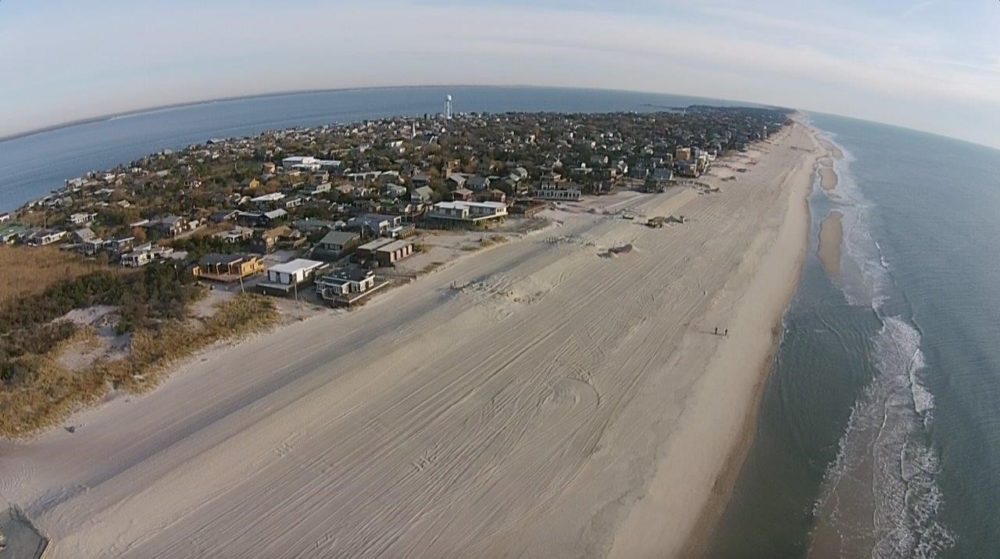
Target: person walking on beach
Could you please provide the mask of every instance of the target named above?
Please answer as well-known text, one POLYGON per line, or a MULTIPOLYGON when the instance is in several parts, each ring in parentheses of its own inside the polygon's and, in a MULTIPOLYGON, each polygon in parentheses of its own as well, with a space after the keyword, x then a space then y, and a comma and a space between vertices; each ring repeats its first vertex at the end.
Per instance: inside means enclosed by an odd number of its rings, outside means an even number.
POLYGON ((714 332, 715 335, 718 335, 719 334, 718 329, 718 327, 715 327, 714 332))
POLYGON ((728 329, 729 328, 725 329, 724 334, 726 336, 728 336, 728 329))

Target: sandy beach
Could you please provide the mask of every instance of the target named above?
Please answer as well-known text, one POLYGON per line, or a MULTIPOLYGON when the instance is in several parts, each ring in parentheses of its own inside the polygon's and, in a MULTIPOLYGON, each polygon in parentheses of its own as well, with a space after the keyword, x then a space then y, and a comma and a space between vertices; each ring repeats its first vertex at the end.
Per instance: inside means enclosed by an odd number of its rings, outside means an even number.
POLYGON ((75 433, 57 430, 26 443, 0 443, 0 506, 17 505, 51 541, 45 557, 614 557, 678 556, 684 549, 698 551, 699 527, 708 526, 724 502, 751 435, 758 393, 766 377, 782 315, 792 295, 807 245, 809 216, 806 200, 821 151, 810 128, 796 124, 735 158, 747 171, 731 181, 724 169, 701 180, 722 192, 678 186, 666 194, 627 193, 548 211, 557 225, 466 256, 353 312, 326 312, 235 345, 220 346, 190 361, 159 389, 144 397, 120 398, 72 417, 75 433), (641 217, 684 215, 687 223, 648 229, 641 217), (607 250, 627 244, 632 251, 615 255, 607 250), (641 218, 627 221, 618 214, 626 209, 641 218))

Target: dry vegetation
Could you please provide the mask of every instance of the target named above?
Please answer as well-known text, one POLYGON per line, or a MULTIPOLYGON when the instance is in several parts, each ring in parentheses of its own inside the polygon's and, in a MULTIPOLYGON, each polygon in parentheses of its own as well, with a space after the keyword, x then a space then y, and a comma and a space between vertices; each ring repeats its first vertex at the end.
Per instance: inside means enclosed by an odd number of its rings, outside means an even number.
POLYGON ((20 246, 14 247, 0 246, 0 305, 14 298, 41 293, 51 286, 61 281, 71 280, 105 268, 96 262, 85 260, 74 253, 59 250, 54 247, 31 248, 20 246))
POLYGON ((59 365, 57 358, 59 347, 41 355, 28 355, 23 357, 34 373, 14 383, 0 384, 0 437, 24 437, 44 428, 56 425, 78 407, 96 402, 113 390, 126 390, 135 394, 153 388, 163 379, 168 366, 214 343, 247 335, 273 325, 278 320, 278 314, 271 300, 257 295, 245 294, 221 303, 215 315, 202 319, 169 320, 153 328, 138 329, 133 333, 129 356, 114 360, 100 359, 82 371, 70 371, 59 365))

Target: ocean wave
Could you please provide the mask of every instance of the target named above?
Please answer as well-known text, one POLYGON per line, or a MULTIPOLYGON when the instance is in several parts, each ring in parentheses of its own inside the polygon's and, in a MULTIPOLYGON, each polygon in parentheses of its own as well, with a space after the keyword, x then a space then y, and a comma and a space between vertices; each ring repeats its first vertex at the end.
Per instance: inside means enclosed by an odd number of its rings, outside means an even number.
POLYGON ((915 325, 899 313, 888 314, 887 309, 894 287, 890 263, 873 235, 872 218, 875 208, 864 195, 851 172, 850 163, 854 158, 831 134, 826 137, 846 155, 835 166, 839 179, 837 196, 833 201, 844 216, 845 272, 838 285, 851 305, 871 307, 882 325, 872 341, 872 358, 877 373, 855 403, 839 445, 837 457, 827 470, 822 493, 813 510, 821 521, 832 525, 845 545, 858 551, 870 548, 872 556, 880 558, 903 557, 933 558, 954 544, 953 536, 937 519, 942 503, 942 493, 936 482, 940 468, 937 454, 930 442, 928 434, 933 419, 934 397, 923 381, 922 375, 926 365, 921 347, 922 337, 915 325), (870 514, 871 522, 858 522, 863 513, 870 514))

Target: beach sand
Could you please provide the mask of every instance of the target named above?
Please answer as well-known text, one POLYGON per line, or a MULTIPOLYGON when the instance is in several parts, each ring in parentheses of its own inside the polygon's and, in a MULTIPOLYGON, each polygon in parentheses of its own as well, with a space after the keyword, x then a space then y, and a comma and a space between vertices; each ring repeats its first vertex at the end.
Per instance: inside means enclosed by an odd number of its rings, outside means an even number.
POLYGON ((821 224, 817 253, 824 269, 830 277, 839 277, 840 271, 843 233, 842 214, 837 211, 831 211, 821 224))
POLYGON ((808 212, 805 202, 816 164, 816 142, 809 129, 797 124, 734 158, 758 161, 736 181, 705 180, 723 189, 714 195, 679 187, 666 194, 607 197, 600 213, 567 208, 554 213, 561 225, 468 256, 374 300, 358 311, 320 314, 236 345, 219 346, 188 362, 160 388, 147 396, 122 398, 72 417, 77 432, 53 431, 27 443, 0 443, 0 505, 18 504, 51 541, 45 557, 463 557, 530 556, 534 557, 677 556, 722 505, 753 430, 751 424, 785 307, 791 297, 807 244, 808 212), (685 214, 689 222, 656 229, 613 215, 623 209, 641 216, 685 214), (630 253, 609 256, 606 249, 631 243, 630 253))

